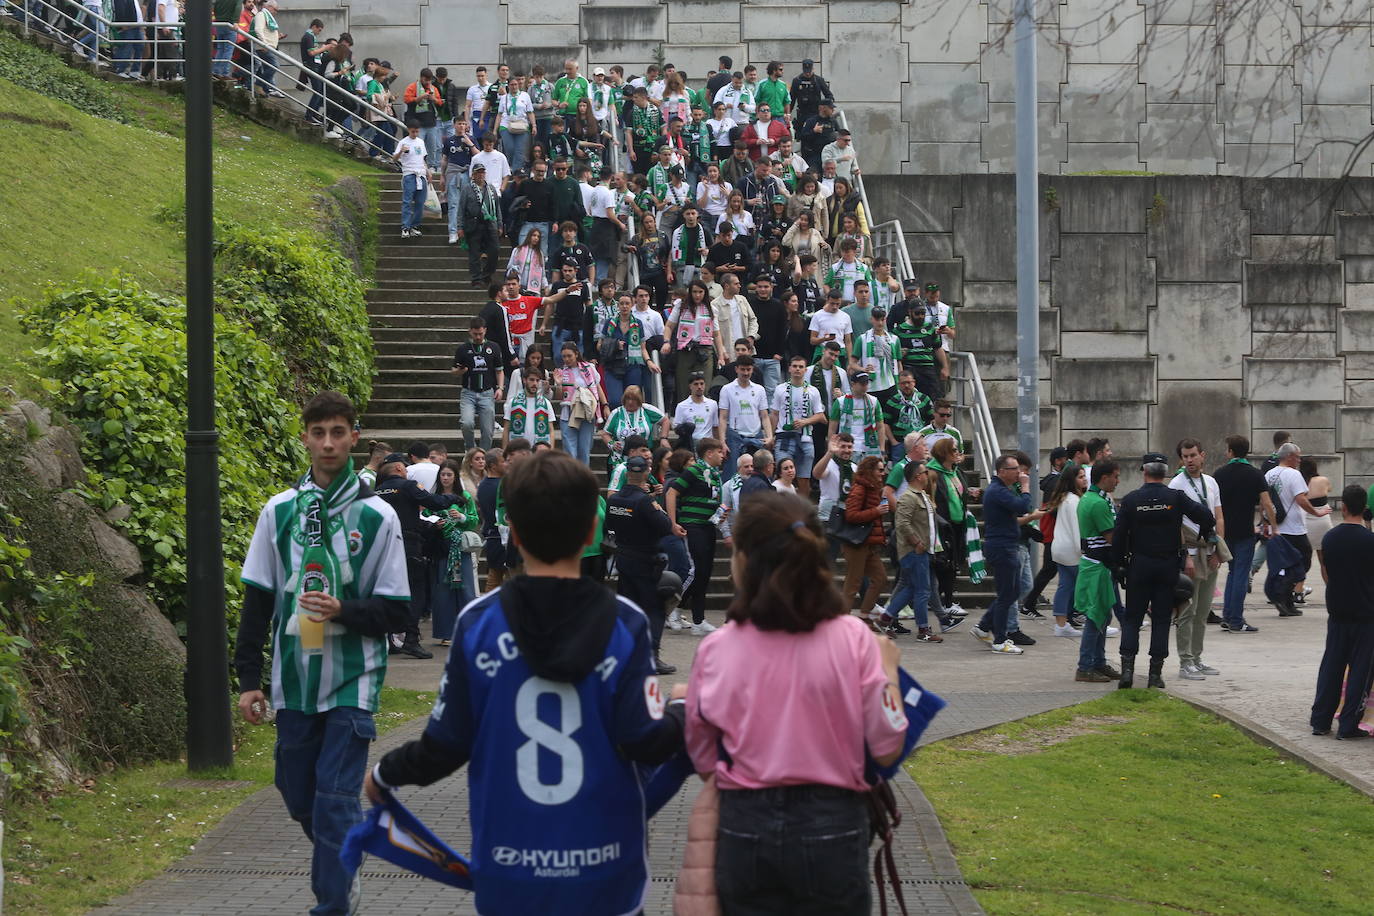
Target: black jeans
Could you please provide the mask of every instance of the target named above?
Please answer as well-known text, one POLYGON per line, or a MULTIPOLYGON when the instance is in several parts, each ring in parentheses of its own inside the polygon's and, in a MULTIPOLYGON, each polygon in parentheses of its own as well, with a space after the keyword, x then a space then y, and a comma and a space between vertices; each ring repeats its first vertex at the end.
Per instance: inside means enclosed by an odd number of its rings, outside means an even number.
POLYGON ((707 593, 711 578, 716 548, 716 528, 709 524, 690 524, 684 526, 687 533, 687 547, 696 572, 691 585, 682 598, 682 604, 690 607, 693 623, 703 623, 707 593))
POLYGON ((468 244, 470 278, 473 282, 490 280, 497 264, 498 250, 497 225, 483 219, 466 232, 466 240, 468 244))
POLYGON ((776 914, 830 916, 867 916, 872 908, 868 869, 869 816, 864 794, 828 786, 801 785, 755 790, 722 790, 720 794, 720 812, 715 870, 718 895, 723 916, 762 916, 776 914))
POLYGON ((638 605, 648 618, 653 652, 658 654, 666 618, 663 601, 659 599, 658 590, 661 566, 655 556, 636 551, 621 549, 616 553, 616 563, 618 574, 618 593, 638 605))
POLYGON ((1181 569, 1177 558, 1162 558, 1139 555, 1133 558, 1128 570, 1124 614, 1119 617, 1122 622, 1119 651, 1123 658, 1133 658, 1138 654, 1140 630, 1147 611, 1151 620, 1149 655, 1153 661, 1162 661, 1168 657, 1173 632, 1172 623, 1175 591, 1181 569))
POLYGON ((1326 643, 1318 674, 1316 693, 1311 713, 1311 724, 1314 729, 1329 730, 1345 686, 1345 701, 1340 714, 1337 734, 1345 738, 1355 733, 1364 710, 1364 700, 1374 674, 1374 621, 1354 622, 1328 618, 1326 643))

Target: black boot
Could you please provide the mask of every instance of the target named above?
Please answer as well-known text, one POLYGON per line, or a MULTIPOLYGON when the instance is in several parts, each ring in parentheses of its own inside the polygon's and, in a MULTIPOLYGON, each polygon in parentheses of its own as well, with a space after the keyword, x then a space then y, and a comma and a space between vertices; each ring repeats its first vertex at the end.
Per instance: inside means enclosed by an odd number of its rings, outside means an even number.
POLYGON ((1118 685, 1118 689, 1129 689, 1133 687, 1133 677, 1135 656, 1120 656, 1121 666, 1120 679, 1118 685))
POLYGON ((657 675, 667 675, 675 673, 677 670, 676 666, 666 663, 655 653, 654 661, 657 675))
POLYGON ((1151 659, 1150 663, 1148 681, 1148 688, 1155 688, 1164 689, 1165 685, 1162 675, 1163 659, 1151 659))

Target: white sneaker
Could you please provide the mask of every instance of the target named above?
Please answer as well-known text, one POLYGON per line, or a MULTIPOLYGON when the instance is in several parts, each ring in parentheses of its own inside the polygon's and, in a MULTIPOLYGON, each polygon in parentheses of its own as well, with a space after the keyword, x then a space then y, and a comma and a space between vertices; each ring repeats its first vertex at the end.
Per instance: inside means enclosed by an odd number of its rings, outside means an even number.
POLYGON ((1053 636, 1058 637, 1073 638, 1082 636, 1082 632, 1068 624, 1061 625, 1057 624, 1053 626, 1053 636))
POLYGON ((342 139, 343 135, 339 130, 329 130, 324 134, 324 138, 334 140, 342 139))
POLYGON ((458 240, 457 232, 449 233, 448 242, 450 244, 457 244, 458 240))
POLYGON ((964 609, 957 603, 952 603, 946 609, 947 614, 956 617, 966 617, 968 612, 964 609))
POLYGON ((991 651, 997 654, 1016 655, 1024 654, 1024 650, 1008 640, 1000 644, 992 644, 991 651))
POLYGON ((684 625, 679 611, 674 610, 667 621, 667 627, 672 630, 679 631, 683 629, 684 625))
POLYGON ((980 642, 991 643, 991 633, 976 626, 975 626, 970 629, 971 635, 980 642))
POLYGON ((876 603, 870 614, 870 618, 874 619, 887 614, 886 607, 880 603, 876 603))
POLYGON ((1190 665, 1181 665, 1179 671, 1179 676, 1181 679, 1194 680, 1205 680, 1205 676, 1200 672, 1196 666, 1190 665))
POLYGON ((1115 637, 1120 635, 1120 629, 1114 626, 1109 625, 1106 630, 1105 635, 1107 637, 1115 637))
POLYGON ((411 236, 411 231, 407 228, 402 228, 400 232, 400 237, 405 240, 411 236))
POLYGON ((706 621, 692 625, 692 634, 698 636, 703 636, 715 631, 718 628, 706 621))
POLYGON ((411 227, 410 231, 412 235, 418 237, 423 235, 419 227, 411 227))

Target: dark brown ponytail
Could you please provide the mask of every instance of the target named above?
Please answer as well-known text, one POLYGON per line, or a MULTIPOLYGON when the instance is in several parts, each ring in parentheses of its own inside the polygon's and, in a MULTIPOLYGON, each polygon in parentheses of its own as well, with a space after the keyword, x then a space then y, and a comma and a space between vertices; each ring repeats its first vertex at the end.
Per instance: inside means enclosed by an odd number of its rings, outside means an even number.
POLYGON ((810 503, 792 494, 766 492, 750 496, 731 525, 735 548, 745 556, 745 570, 728 613, 728 619, 739 622, 749 621, 762 630, 780 630, 794 633, 812 631, 819 622, 847 613, 845 603, 834 583, 825 534, 810 503))

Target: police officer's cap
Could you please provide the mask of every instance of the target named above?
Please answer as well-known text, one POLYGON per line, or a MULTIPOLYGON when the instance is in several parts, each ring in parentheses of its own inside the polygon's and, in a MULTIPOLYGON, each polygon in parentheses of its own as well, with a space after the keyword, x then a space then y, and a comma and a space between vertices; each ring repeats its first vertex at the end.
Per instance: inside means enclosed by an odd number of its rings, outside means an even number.
POLYGON ((384 465, 388 465, 394 463, 407 463, 407 456, 401 453, 389 453, 384 459, 382 463, 384 465))
POLYGON ((1169 463, 1168 457, 1159 452, 1151 452, 1146 454, 1142 458, 1142 467, 1151 464, 1162 464, 1167 467, 1169 463))
POLYGON ((627 472, 634 473, 641 473, 649 471, 649 463, 644 457, 639 455, 629 457, 626 462, 626 466, 627 472))

